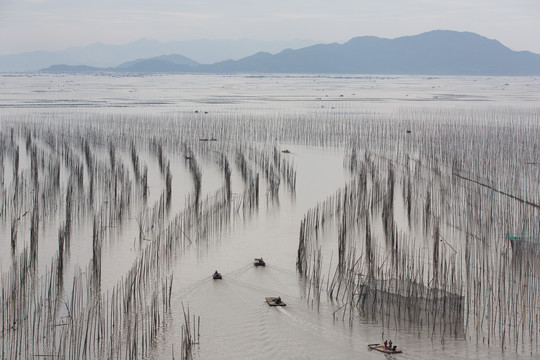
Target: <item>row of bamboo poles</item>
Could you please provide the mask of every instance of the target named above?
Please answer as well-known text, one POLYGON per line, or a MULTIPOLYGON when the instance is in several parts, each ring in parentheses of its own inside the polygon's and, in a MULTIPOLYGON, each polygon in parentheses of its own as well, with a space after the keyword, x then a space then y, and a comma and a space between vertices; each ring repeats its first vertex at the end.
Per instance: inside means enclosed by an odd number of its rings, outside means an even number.
POLYGON ((305 278, 308 302, 319 304, 323 293, 331 301, 337 301, 335 315, 352 322, 359 316, 381 323, 384 329, 416 326, 425 329, 442 342, 449 336, 526 352, 537 353, 539 336, 540 243, 539 204, 540 172, 536 151, 538 144, 538 113, 525 111, 512 114, 515 122, 510 127, 506 108, 483 114, 449 113, 411 112, 411 120, 403 121, 407 113, 399 114, 397 119, 383 120, 378 124, 369 121, 350 138, 344 166, 354 178, 335 194, 307 212, 300 226, 297 269, 305 278), (508 234, 526 234, 525 239, 536 239, 536 243, 515 241, 511 247, 508 234), (331 254, 326 263, 328 274, 324 279, 323 254, 331 254))
MULTIPOLYGON (((100 122, 67 127, 34 119, 2 125, 0 136, 2 173, 12 164, 13 175, 2 183, 2 211, 0 218, 11 230, 11 268, 1 278, 2 300, 1 357, 13 359, 35 357, 132 359, 150 356, 167 322, 178 309, 171 309, 174 264, 179 260, 178 256, 190 246, 207 243, 229 228, 235 218, 242 218, 255 211, 259 203, 259 172, 265 173, 266 187, 278 192, 281 179, 293 188, 295 175, 293 164, 287 159, 274 158, 275 146, 220 143, 202 144, 190 137, 174 143, 170 134, 155 133, 148 140, 143 136, 149 123, 143 122, 137 130, 130 124, 119 133, 106 117, 100 122), (137 234, 133 262, 126 274, 103 273, 103 255, 114 241, 128 241, 131 233, 137 234), (175 190, 170 159, 182 159, 182 164, 192 176, 191 190, 183 201, 185 206, 175 213, 171 213, 175 190), (223 175, 223 185, 214 192, 205 196, 202 192, 202 172, 198 164, 199 157, 215 163, 223 175), (151 204, 148 166, 148 153, 157 161, 162 185, 161 192, 151 204), (54 255, 47 257, 41 232, 44 227, 58 227, 58 248, 54 255), (86 240, 79 232, 86 231, 91 242, 88 264, 75 263, 70 254, 86 240), (231 176, 231 159, 236 159, 244 182, 242 195, 232 197, 231 176), (92 225, 85 231, 85 223, 92 225)), ((191 344, 200 341, 188 330, 183 341, 182 359, 192 358, 191 344)), ((199 328, 200 318, 195 325, 187 321, 185 326, 199 328)))
POLYGON ((212 240, 239 218, 246 219, 258 208, 262 188, 269 202, 276 201, 282 184, 293 192, 297 183, 294 165, 275 142, 326 147, 347 146, 345 167, 354 179, 329 199, 310 211, 300 226, 298 269, 306 278, 310 300, 320 304, 322 294, 339 303, 334 314, 351 320, 362 315, 385 324, 426 325, 442 338, 450 332, 474 341, 516 346, 536 343, 538 334, 538 262, 534 246, 524 252, 509 246, 506 232, 539 238, 540 168, 537 160, 539 116, 535 109, 483 106, 464 109, 404 108, 391 114, 321 113, 289 116, 229 114, 204 117, 205 121, 180 113, 161 117, 88 114, 82 117, 12 116, 4 112, 0 120, 0 167, 3 181, 0 187, 0 218, 3 229, 8 229, 11 268, 2 274, 2 357, 27 358, 38 354, 70 357, 137 358, 150 353, 164 321, 171 313, 172 265, 187 247, 212 240), (103 253, 114 239, 127 242, 134 227, 139 240, 132 266, 111 286, 103 287, 103 253), (181 209, 172 211, 176 199, 172 165, 185 167, 192 177, 192 188, 181 209), (198 160, 212 161, 223 173, 223 185, 211 195, 201 194, 203 175, 198 160), (79 231, 85 231, 92 244, 88 264, 73 264, 70 254, 82 240, 79 231), (54 256, 42 256, 44 227, 58 229, 58 248, 54 256), (150 200, 150 161, 157 162, 161 181, 154 202, 150 200), (231 171, 239 171, 244 192, 232 196, 231 171), (199 142, 196 134, 213 134, 217 142, 199 142), (329 246, 337 256, 335 264, 325 250, 329 246), (334 249, 326 240, 337 239, 334 249))

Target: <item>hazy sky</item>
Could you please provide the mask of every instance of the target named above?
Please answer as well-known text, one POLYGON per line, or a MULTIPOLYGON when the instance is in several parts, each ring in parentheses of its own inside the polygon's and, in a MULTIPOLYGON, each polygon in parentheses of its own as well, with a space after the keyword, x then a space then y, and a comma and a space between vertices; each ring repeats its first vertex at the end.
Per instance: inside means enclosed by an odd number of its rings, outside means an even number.
POLYGON ((344 42, 355 36, 370 35, 389 38, 416 34, 437 29, 469 31, 497 40, 514 50, 527 50, 540 53, 540 0, 264 0, 82 0, 0 0, 0 55, 36 50, 56 50, 99 42, 110 44, 120 44, 144 38, 162 41, 208 39, 234 39, 247 38, 265 40, 309 39, 324 42, 344 42))

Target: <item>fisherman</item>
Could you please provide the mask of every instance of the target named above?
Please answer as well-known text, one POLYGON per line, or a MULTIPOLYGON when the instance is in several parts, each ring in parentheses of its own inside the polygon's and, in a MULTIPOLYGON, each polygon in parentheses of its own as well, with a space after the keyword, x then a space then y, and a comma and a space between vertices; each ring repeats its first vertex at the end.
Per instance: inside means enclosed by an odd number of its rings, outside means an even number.
POLYGON ((384 344, 385 349, 388 349, 388 341, 386 340, 385 339, 384 344))
POLYGON ((389 340, 388 345, 388 349, 392 350, 392 340, 389 340))
POLYGON ((281 302, 281 298, 279 297, 276 299, 275 300, 276 304, 280 304, 281 302))
POLYGON ((214 276, 218 276, 218 271, 216 270, 215 269, 214 276))

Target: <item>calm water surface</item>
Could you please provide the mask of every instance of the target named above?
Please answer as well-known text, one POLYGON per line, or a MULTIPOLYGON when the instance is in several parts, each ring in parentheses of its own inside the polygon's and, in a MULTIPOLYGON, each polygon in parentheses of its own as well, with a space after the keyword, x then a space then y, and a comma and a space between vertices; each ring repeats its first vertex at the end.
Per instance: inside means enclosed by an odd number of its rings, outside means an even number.
MULTIPOLYGON (((193 245, 180 255, 174 270, 172 314, 156 345, 152 359, 179 358, 183 307, 200 318, 200 344, 196 345, 195 359, 381 359, 385 358, 408 359, 529 359, 538 355, 476 343, 462 335, 431 338, 428 329, 390 329, 357 315, 352 324, 338 316, 334 318, 335 305, 323 299, 320 305, 307 300, 306 287, 295 267, 300 222, 308 210, 334 193, 350 179, 343 166, 344 148, 320 148, 277 143, 278 148, 289 149, 297 171, 296 193, 289 193, 284 185, 280 188, 279 201, 268 201, 264 184, 261 190, 259 210, 245 221, 235 221, 229 231, 203 245, 193 245), (404 349, 404 354, 391 356, 369 351, 366 345, 389 338, 404 349), (281 296, 287 307, 268 307, 263 298, 268 296, 281 296), (263 256, 267 267, 253 267, 253 258, 263 256), (215 269, 223 273, 223 280, 213 281, 210 276, 215 269)), ((91 118, 92 113, 109 114, 183 116, 197 111, 203 121, 206 112, 213 116, 236 114, 245 117, 255 114, 293 118, 295 114, 334 115, 339 113, 356 114, 390 113, 419 105, 442 109, 499 106, 536 107, 540 98, 540 78, 521 78, 362 76, 343 77, 293 76, 94 76, 23 74, 17 76, 0 76, 0 119, 34 114, 49 119, 72 117, 91 118)), ((128 269, 138 253, 136 219, 129 219, 120 234, 109 236, 103 251, 103 288, 111 288, 128 269)), ((180 211, 191 188, 191 178, 184 162, 169 153, 174 184, 172 213, 180 211)), ((92 223, 79 224, 68 269, 84 268, 91 259, 91 237, 92 223)), ((46 223, 40 239, 40 266, 45 266, 54 253, 59 219, 52 218, 46 223)), ((156 160, 142 150, 141 155, 149 170, 150 204, 157 202, 163 185, 156 160)), ((218 166, 209 162, 200 164, 203 171, 203 195, 211 194, 222 184, 218 166)), ((0 226, 0 264, 3 273, 11 266, 9 239, 9 221, 2 219, 0 226)), ((233 193, 239 194, 242 188, 239 170, 234 167, 232 175, 233 193)), ((3 180, 7 187, 11 180, 10 163, 6 160, 3 180)), ((324 248, 331 249, 337 240, 333 237, 321 240, 324 248)), ((28 168, 29 161, 21 150, 21 168, 28 168)), ((28 239, 23 229, 19 237, 28 239)))

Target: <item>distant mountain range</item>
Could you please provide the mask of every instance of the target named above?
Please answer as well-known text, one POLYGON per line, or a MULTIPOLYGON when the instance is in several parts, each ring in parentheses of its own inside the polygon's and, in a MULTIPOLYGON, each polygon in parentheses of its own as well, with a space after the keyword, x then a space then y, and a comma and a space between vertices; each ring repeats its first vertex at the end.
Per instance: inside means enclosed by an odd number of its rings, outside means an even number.
POLYGON ((125 62, 115 67, 111 67, 103 68, 84 65, 53 65, 40 71, 46 72, 59 73, 77 73, 100 72, 122 72, 145 73, 175 73, 192 72, 204 65, 200 64, 193 60, 182 55, 174 54, 169 55, 163 55, 146 59, 141 59, 125 62))
POLYGON ((387 39, 369 36, 357 37, 343 44, 334 43, 313 45, 295 50, 287 49, 273 55, 267 52, 261 52, 236 60, 223 61, 212 64, 201 64, 181 55, 159 56, 127 62, 115 67, 101 68, 85 66, 56 65, 42 70, 48 72, 125 72, 148 73, 334 73, 363 74, 414 74, 437 75, 540 75, 540 55, 525 51, 515 52, 498 42, 473 33, 438 30, 418 35, 387 39))
POLYGON ((232 40, 201 40, 162 42, 153 40, 142 39, 137 41, 121 45, 109 45, 98 43, 82 47, 72 47, 58 51, 36 51, 0 56, 0 71, 35 71, 56 64, 78 65, 83 64, 94 67, 113 67, 121 63, 130 61, 135 59, 155 57, 165 54, 181 54, 204 64, 209 64, 229 59, 239 59, 259 51, 265 51, 273 53, 279 52, 286 48, 300 48, 317 43, 311 40, 269 41, 264 41, 248 39, 232 40))
POLYGON ((418 35, 389 39, 367 36, 354 38, 343 44, 316 45, 296 50, 285 50, 278 54, 259 53, 236 61, 225 61, 210 66, 211 72, 238 72, 333 73, 394 74, 482 75, 540 75, 540 55, 529 52, 515 52, 495 40, 491 40, 473 33, 437 30, 418 35))

